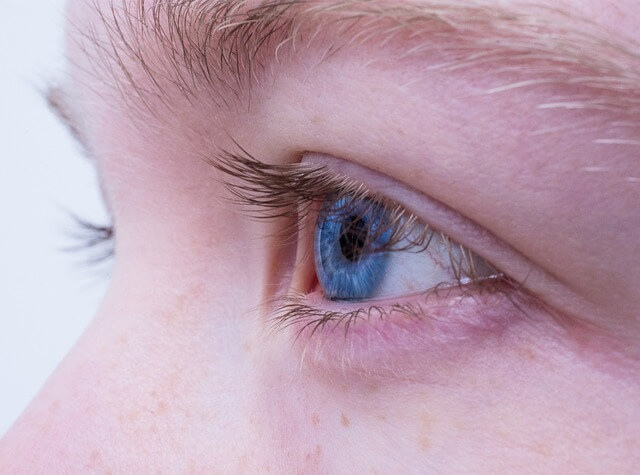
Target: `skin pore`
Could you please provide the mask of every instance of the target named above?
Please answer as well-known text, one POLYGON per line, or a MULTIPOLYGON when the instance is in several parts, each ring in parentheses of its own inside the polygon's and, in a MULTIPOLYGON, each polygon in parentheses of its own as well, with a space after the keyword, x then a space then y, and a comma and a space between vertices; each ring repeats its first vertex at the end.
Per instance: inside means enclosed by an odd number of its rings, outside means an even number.
POLYGON ((0 473, 40 472, 355 473, 493 472, 580 473, 633 473, 640 462, 640 265, 640 166, 637 159, 640 62, 637 52, 640 5, 633 1, 398 1, 269 3, 98 1, 73 0, 69 6, 70 79, 63 85, 66 114, 96 161, 116 230, 116 258, 108 295, 88 330, 0 445, 0 473), (326 327, 313 336, 285 327, 270 332, 270 303, 293 287, 317 308, 345 310, 356 304, 325 301, 308 284, 311 225, 286 242, 281 233, 295 218, 255 219, 227 185, 244 182, 214 166, 225 152, 243 152, 271 166, 320 163, 396 201, 518 282, 518 294, 436 295, 425 318, 392 314, 354 326, 352 333, 326 327))

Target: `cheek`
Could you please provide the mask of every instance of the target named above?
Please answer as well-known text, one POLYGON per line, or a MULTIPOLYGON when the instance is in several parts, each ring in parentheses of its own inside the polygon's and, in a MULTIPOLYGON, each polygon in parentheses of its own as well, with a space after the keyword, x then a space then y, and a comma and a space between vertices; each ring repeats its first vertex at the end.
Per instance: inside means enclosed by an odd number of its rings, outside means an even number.
POLYGON ((639 464, 640 412, 637 400, 639 378, 608 372, 567 346, 567 336, 535 323, 513 326, 495 342, 453 359, 432 353, 419 378, 324 370, 313 365, 314 354, 299 353, 286 333, 266 335, 259 321, 234 310, 234 294, 224 287, 175 285, 149 296, 153 281, 144 286, 119 284, 118 275, 99 317, 0 448, 0 458, 20 466, 3 465, 7 472, 25 470, 24 461, 65 471, 83 467, 89 471, 139 471, 141 466, 179 472, 296 471, 307 473, 374 470, 384 473, 421 470, 498 472, 527 463, 542 472, 573 471, 588 472, 606 460, 616 472, 639 464))
POLYGON ((508 467, 536 466, 536 471, 553 472, 562 469, 588 472, 606 460, 621 470, 640 462, 638 451, 640 410, 635 402, 639 388, 624 382, 619 375, 608 373, 596 362, 587 362, 561 337, 548 329, 523 325, 500 336, 500 342, 454 359, 433 357, 418 377, 393 378, 389 370, 382 375, 351 371, 348 366, 330 373, 313 365, 314 355, 289 352, 290 341, 275 346, 263 371, 260 386, 266 388, 259 411, 278 446, 288 448, 288 462, 309 471, 333 472, 350 466, 391 473, 402 467, 409 471, 430 467, 439 472, 502 472, 508 467))

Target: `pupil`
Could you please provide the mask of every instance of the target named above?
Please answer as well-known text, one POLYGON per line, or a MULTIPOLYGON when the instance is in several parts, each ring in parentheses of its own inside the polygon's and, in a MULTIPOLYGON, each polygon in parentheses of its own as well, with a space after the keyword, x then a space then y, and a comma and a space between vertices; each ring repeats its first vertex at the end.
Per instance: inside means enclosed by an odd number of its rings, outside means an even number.
POLYGON ((341 247, 341 251, 344 257, 350 261, 359 261, 367 241, 368 231, 366 222, 357 216, 350 216, 346 221, 342 223, 339 242, 341 247))

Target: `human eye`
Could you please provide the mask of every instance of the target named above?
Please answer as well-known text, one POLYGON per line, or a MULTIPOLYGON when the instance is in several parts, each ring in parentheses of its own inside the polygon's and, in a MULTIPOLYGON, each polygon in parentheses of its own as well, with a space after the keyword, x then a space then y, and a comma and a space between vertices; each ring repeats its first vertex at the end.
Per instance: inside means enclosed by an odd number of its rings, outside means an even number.
POLYGON ((477 284, 500 279, 501 274, 483 259, 425 223, 403 207, 383 198, 347 194, 328 197, 321 205, 313 232, 315 273, 320 288, 326 299, 340 301, 362 301, 401 297, 456 286, 477 284))
POLYGON ((514 279, 481 254, 495 246, 494 242, 463 216, 428 198, 413 199, 422 195, 387 177, 344 160, 312 153, 304 154, 300 162, 287 165, 268 165, 243 152, 239 154, 227 154, 211 163, 226 174, 228 188, 253 217, 280 221, 272 235, 274 246, 281 249, 276 267, 287 267, 291 263, 289 270, 280 268, 280 279, 275 288, 268 320, 275 330, 292 330, 297 340, 317 339, 325 352, 331 339, 342 347, 339 358, 344 358, 344 347, 361 358, 374 345, 389 353, 408 350, 411 346, 423 348, 429 343, 465 340, 503 326, 520 314, 518 300, 526 298, 514 279), (474 245, 473 250, 465 245, 465 239, 474 245), (361 346, 366 341, 366 352, 361 346))

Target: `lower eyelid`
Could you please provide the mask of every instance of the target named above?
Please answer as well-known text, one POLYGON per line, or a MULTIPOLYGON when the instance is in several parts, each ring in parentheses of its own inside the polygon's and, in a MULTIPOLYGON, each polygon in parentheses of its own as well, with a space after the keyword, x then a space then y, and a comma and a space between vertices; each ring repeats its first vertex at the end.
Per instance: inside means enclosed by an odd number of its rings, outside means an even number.
POLYGON ((281 307, 272 317, 275 326, 288 327, 297 335, 296 344, 312 359, 312 363, 329 369, 373 373, 384 372, 386 367, 393 367, 396 373, 399 368, 409 370, 401 364, 389 366, 380 362, 419 358, 432 362, 443 357, 455 356, 489 340, 497 338, 510 327, 525 320, 529 321, 539 313, 534 299, 509 288, 498 291, 477 292, 472 296, 463 288, 453 287, 436 292, 408 297, 400 300, 359 303, 327 301, 318 290, 291 301, 281 307), (298 306, 289 319, 286 313, 298 306), (336 313, 333 319, 327 319, 332 312, 336 313), (320 322, 323 318, 329 321, 320 322))

